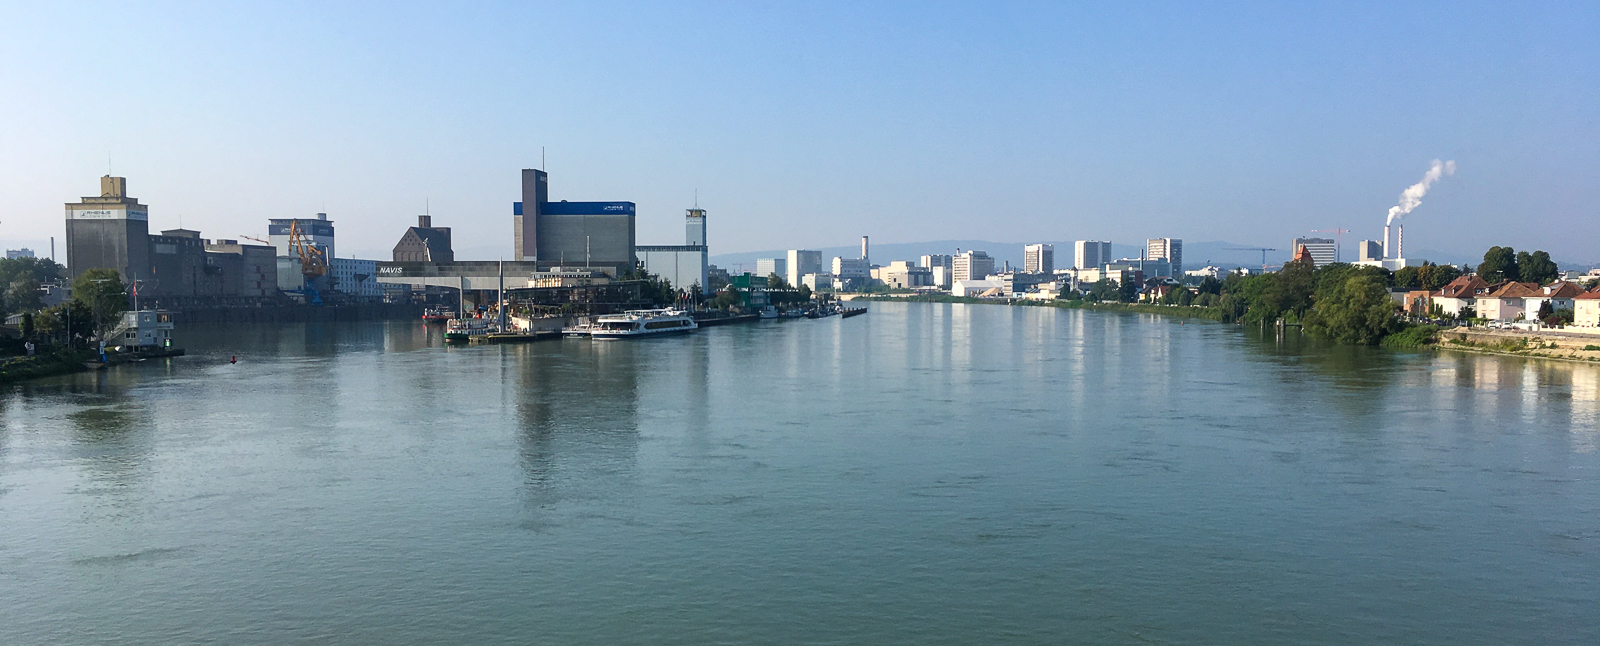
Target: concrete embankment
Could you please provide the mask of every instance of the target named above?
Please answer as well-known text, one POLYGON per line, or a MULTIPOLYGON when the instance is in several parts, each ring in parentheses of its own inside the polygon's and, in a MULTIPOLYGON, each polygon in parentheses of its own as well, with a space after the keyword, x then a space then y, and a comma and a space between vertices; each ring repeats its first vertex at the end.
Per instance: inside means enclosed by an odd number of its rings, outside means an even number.
POLYGON ((1553 330, 1536 332, 1515 330, 1496 330, 1476 328, 1455 328, 1439 331, 1439 348, 1483 353, 1595 362, 1600 362, 1600 334, 1588 334, 1553 330))
POLYGON ((172 308, 179 325, 203 324, 324 322, 337 321, 389 320, 420 318, 424 306, 408 304, 373 303, 367 304, 310 306, 304 305, 288 305, 272 307, 188 307, 172 308))

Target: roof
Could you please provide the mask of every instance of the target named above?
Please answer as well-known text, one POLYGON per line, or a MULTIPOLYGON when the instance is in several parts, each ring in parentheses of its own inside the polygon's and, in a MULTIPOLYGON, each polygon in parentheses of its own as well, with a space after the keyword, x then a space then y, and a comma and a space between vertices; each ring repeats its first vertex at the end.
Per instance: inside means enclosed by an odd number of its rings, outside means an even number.
POLYGON ((1475 276, 1459 276, 1440 289, 1441 296, 1448 297, 1474 296, 1480 288, 1486 290, 1490 287, 1487 282, 1475 276))
POLYGON ((1514 298, 1535 297, 1544 296, 1543 292, 1533 283, 1510 282, 1487 296, 1491 298, 1496 298, 1509 297, 1514 298))
POLYGON ((1584 293, 1583 289, 1574 283, 1564 282, 1551 284, 1545 287, 1546 295, 1558 298, 1568 298, 1575 297, 1584 293))
POLYGON ((450 236, 448 230, 442 230, 434 228, 409 227, 408 232, 414 234, 426 245, 431 249, 435 249, 446 250, 450 248, 450 236))

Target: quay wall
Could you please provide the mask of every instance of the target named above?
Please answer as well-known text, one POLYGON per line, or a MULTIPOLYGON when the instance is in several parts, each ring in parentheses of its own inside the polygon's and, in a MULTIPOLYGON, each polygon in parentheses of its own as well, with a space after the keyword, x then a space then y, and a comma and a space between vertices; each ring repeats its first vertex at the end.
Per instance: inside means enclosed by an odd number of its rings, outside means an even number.
POLYGON ((419 319, 424 309, 423 305, 392 303, 354 304, 314 306, 304 305, 287 305, 260 307, 172 307, 178 326, 194 325, 252 323, 284 323, 419 319))

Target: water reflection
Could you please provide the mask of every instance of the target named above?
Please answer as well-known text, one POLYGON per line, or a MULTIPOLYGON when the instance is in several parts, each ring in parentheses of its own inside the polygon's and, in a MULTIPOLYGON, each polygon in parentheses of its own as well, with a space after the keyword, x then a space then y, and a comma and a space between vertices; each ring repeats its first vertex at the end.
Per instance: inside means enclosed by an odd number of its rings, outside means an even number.
POLYGON ((517 376, 516 411, 519 424, 520 458, 526 474, 527 500, 531 507, 547 509, 567 500, 596 498, 630 485, 636 476, 636 462, 639 445, 638 427, 640 346, 657 340, 606 342, 566 339, 547 343, 557 348, 531 352, 517 376))

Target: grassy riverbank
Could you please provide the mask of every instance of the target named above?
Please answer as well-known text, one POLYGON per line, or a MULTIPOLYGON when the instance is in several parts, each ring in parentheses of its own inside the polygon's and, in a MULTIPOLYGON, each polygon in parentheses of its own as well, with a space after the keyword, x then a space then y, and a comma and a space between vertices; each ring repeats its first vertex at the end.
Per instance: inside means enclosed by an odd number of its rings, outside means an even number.
POLYGON ((0 384, 7 384, 30 379, 86 371, 85 362, 94 358, 94 353, 89 350, 80 350, 64 351, 45 353, 30 357, 23 356, 6 358, 0 361, 0 384))

